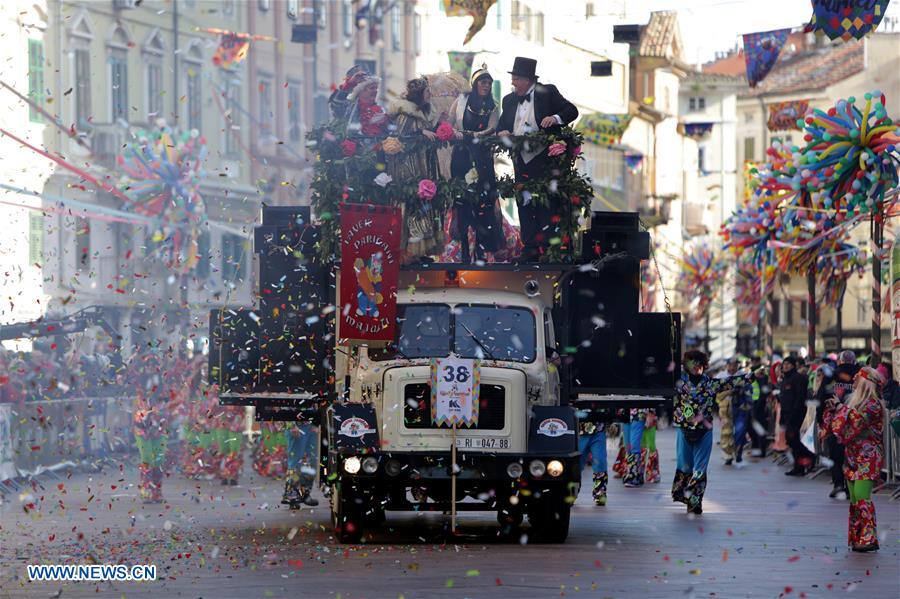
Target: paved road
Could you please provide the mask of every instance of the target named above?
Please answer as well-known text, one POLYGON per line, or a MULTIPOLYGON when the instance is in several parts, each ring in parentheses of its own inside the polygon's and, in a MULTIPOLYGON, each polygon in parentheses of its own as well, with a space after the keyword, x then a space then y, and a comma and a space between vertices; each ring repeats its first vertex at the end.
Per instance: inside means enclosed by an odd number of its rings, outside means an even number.
POLYGON ((494 516, 468 514, 463 520, 465 533, 482 533, 482 538, 446 542, 441 538, 442 516, 389 514, 390 532, 368 545, 341 546, 330 535, 327 504, 293 513, 279 506, 280 487, 276 482, 249 477, 241 487, 222 487, 209 482, 192 482, 174 476, 165 482, 168 504, 144 507, 136 497, 136 470, 127 464, 95 476, 80 475, 37 489, 29 499, 10 498, 0 509, 0 597, 237 597, 242 599, 276 597, 404 598, 433 597, 840 597, 851 591, 855 597, 896 597, 900 592, 900 504, 880 494, 876 499, 883 550, 875 554, 852 554, 845 548, 847 504, 828 499, 825 477, 815 480, 786 478, 768 459, 739 472, 714 462, 703 516, 689 516, 668 498, 668 483, 674 468, 673 431, 659 432, 664 483, 630 490, 614 480, 607 508, 591 506, 586 485, 574 509, 571 534, 566 545, 527 545, 494 541, 494 516), (26 563, 89 563, 93 562, 155 563, 164 579, 153 583, 27 583, 26 563))

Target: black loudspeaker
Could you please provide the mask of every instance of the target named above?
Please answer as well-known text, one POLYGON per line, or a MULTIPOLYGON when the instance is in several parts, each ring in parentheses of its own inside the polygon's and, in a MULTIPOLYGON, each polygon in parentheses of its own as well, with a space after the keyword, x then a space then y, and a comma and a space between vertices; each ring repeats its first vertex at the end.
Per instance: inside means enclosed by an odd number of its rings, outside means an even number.
POLYGON ((291 35, 291 42, 296 43, 308 44, 315 43, 317 39, 318 30, 315 24, 293 24, 291 35))
POLYGON ((629 24, 625 25, 616 25, 613 27, 614 43, 620 43, 637 44, 640 40, 640 32, 641 26, 636 24, 629 24))
POLYGON ((322 264, 316 252, 321 230, 311 224, 309 207, 263 207, 263 225, 256 229, 255 250, 259 255, 260 325, 260 389, 271 392, 322 394, 327 391, 333 366, 332 359, 333 278, 329 265, 322 264))
POLYGON ((259 345, 259 317, 255 310, 240 308, 225 308, 210 311, 209 321, 210 339, 210 349, 208 359, 210 384, 219 384, 220 393, 250 393, 258 383, 259 377, 260 350, 259 345))

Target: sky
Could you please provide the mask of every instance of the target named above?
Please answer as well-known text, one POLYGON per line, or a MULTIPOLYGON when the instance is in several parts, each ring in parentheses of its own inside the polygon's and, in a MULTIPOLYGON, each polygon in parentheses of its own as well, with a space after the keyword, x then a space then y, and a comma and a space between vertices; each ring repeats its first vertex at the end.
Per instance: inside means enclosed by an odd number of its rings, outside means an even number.
MULTIPOLYGON (((619 12, 609 16, 622 17, 620 7, 624 6, 625 14, 622 22, 646 23, 651 11, 678 10, 686 61, 693 64, 712 60, 717 51, 725 51, 740 43, 740 38, 743 34, 789 27, 799 27, 808 23, 812 12, 810 0, 602 0, 596 3, 599 12, 605 4, 607 12, 619 12)), ((879 29, 890 27, 886 22, 893 17, 900 21, 900 0, 893 0, 888 7, 887 14, 879 29)), ((900 31, 900 22, 894 26, 894 31, 900 31)))

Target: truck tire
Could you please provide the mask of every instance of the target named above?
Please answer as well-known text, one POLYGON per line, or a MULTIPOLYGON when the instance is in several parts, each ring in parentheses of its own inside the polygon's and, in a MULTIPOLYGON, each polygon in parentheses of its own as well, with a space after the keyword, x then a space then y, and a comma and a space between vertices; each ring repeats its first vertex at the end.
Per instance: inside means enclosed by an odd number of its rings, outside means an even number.
POLYGON ((336 536, 341 543, 360 543, 364 537, 363 517, 361 507, 355 502, 355 497, 342 492, 342 482, 336 482, 331 493, 331 509, 332 523, 336 536))
POLYGON ((568 537, 571 508, 571 504, 564 493, 551 493, 545 492, 540 498, 536 499, 528 509, 529 520, 531 527, 528 534, 529 542, 534 543, 564 543, 568 537))

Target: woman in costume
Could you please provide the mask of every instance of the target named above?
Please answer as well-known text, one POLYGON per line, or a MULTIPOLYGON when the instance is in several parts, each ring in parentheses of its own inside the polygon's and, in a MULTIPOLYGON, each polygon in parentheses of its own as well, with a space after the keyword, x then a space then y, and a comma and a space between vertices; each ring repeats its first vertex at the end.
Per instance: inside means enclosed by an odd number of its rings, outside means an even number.
POLYGON ((884 408, 881 396, 885 378, 872 367, 863 367, 856 375, 853 383, 852 394, 845 404, 834 398, 827 399, 824 421, 827 428, 844 447, 845 457, 843 470, 850 497, 848 528, 848 543, 854 551, 861 552, 874 551, 879 549, 876 526, 875 506, 871 499, 873 485, 880 479, 884 458, 883 438, 884 408))
MULTIPOLYGON (((408 81, 404 97, 392 101, 388 112, 394 119, 394 134, 403 145, 405 139, 417 146, 408 150, 386 155, 387 174, 395 181, 419 183, 420 195, 414 202, 404 206, 404 226, 402 240, 405 249, 407 262, 441 253, 443 232, 442 228, 443 216, 435 210, 428 195, 432 193, 438 177, 437 157, 435 147, 430 144, 422 144, 419 140, 423 137, 430 142, 436 139, 435 128, 438 115, 434 115, 430 102, 430 92, 425 77, 408 81)), ((387 147, 388 139, 382 144, 387 147)))
POLYGON ((135 359, 132 363, 138 373, 138 380, 133 417, 134 435, 140 458, 139 470, 140 474, 139 492, 144 503, 161 503, 163 499, 162 491, 163 473, 168 437, 168 422, 166 404, 167 398, 161 387, 163 380, 160 363, 156 356, 150 355, 135 359))
POLYGON ((470 263, 469 227, 474 231, 475 260, 485 260, 485 252, 494 252, 500 249, 504 241, 499 208, 492 150, 481 139, 495 133, 500 111, 491 94, 493 79, 484 64, 471 77, 472 92, 460 94, 451 106, 447 122, 454 128, 457 140, 465 142, 454 144, 451 157, 451 177, 466 181, 469 185, 467 193, 456 201, 453 207, 451 235, 461 246, 461 260, 465 263, 470 263))
POLYGON ((288 460, 285 486, 282 503, 289 505, 291 509, 298 509, 303 504, 312 507, 318 505, 318 501, 310 495, 315 482, 319 461, 319 432, 317 428, 309 424, 303 423, 295 423, 286 429, 287 454, 288 460))

